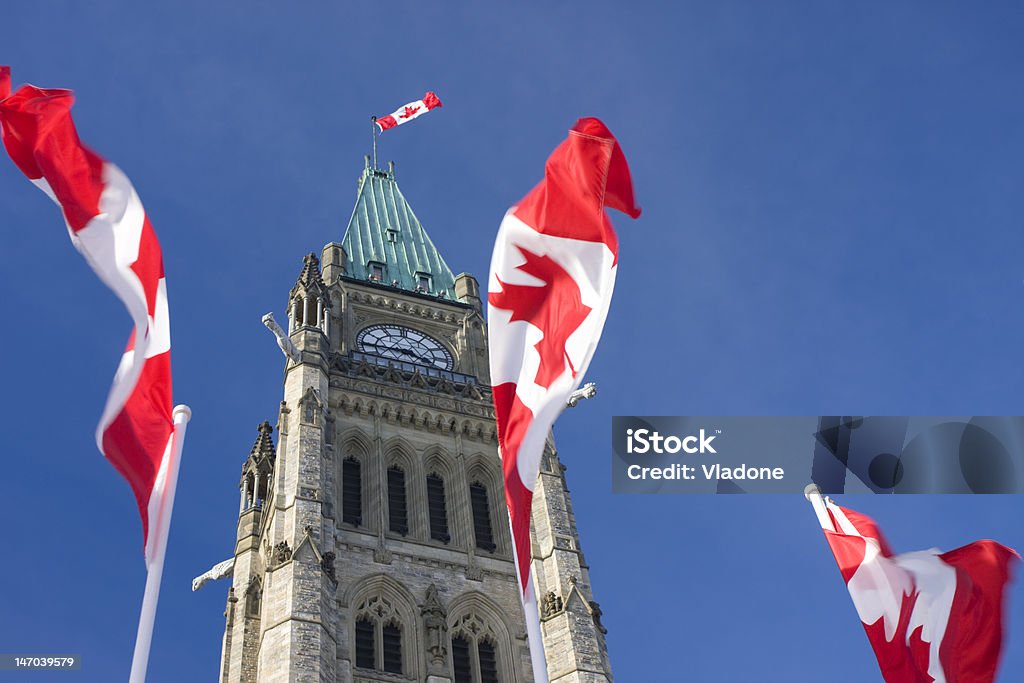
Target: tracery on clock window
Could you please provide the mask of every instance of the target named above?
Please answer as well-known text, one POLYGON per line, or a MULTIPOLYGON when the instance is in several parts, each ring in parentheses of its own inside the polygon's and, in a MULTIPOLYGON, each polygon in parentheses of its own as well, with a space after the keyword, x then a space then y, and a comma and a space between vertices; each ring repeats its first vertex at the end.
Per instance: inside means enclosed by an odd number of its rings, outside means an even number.
POLYGON ((453 356, 443 343, 423 332, 405 326, 393 324, 378 324, 366 327, 358 333, 356 343, 360 352, 403 363, 407 363, 450 371, 454 366, 453 356))

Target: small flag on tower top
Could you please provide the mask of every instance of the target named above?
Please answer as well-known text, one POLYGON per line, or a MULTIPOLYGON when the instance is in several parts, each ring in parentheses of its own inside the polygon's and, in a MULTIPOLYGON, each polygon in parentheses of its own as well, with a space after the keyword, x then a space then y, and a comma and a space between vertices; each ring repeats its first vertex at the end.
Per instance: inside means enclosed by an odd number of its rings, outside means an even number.
POLYGON ((421 100, 415 101, 405 105, 389 115, 376 119, 375 122, 381 132, 388 129, 401 125, 418 117, 435 108, 441 107, 442 103, 435 93, 431 92, 427 92, 421 100))

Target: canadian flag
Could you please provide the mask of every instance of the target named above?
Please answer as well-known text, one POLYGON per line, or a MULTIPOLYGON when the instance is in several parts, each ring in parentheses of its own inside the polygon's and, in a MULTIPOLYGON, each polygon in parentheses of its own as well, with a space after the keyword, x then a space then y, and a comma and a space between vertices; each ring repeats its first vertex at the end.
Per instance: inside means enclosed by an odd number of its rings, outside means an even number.
POLYGON ((42 89, 26 85, 10 96, 10 67, 0 67, 0 119, 4 144, 12 160, 27 177, 61 207, 71 240, 102 281, 119 296, 134 320, 134 328, 118 367, 97 432, 97 446, 131 485, 139 505, 148 563, 154 551, 149 525, 166 480, 171 437, 173 433, 168 305, 160 246, 140 200, 124 173, 80 143, 70 112, 75 98, 70 90, 42 89))
POLYGON ((435 93, 431 92, 427 92, 422 99, 405 105, 391 114, 374 120, 381 132, 388 129, 401 125, 418 117, 435 108, 442 107, 442 103, 435 93))
POLYGON ((547 680, 536 599, 530 574, 531 558, 530 528, 532 496, 547 435, 571 393, 579 387, 599 340, 611 300, 617 266, 618 242, 605 206, 638 217, 629 168, 615 137, 596 117, 580 119, 546 162, 545 177, 519 204, 508 211, 500 227, 492 257, 488 299, 490 368, 507 507, 509 511, 516 567, 523 599, 536 683, 547 680))
POLYGON ((123 301, 135 324, 119 365, 95 436, 99 449, 132 487, 141 516, 147 572, 147 582, 130 682, 141 683, 144 679, 183 440, 190 411, 186 406, 172 407, 168 302, 160 245, 139 198, 125 174, 80 142, 70 113, 75 99, 70 91, 25 85, 12 94, 10 68, 0 65, 0 125, 3 143, 14 164, 60 207, 72 242, 102 281, 123 301))
POLYGON ((873 519, 838 505, 817 493, 808 493, 816 507, 825 534, 877 658, 886 683, 991 683, 995 677, 1002 643, 1003 627, 1003 599, 1012 564, 1020 558, 1014 550, 990 540, 982 540, 942 554, 936 549, 894 555, 873 519))

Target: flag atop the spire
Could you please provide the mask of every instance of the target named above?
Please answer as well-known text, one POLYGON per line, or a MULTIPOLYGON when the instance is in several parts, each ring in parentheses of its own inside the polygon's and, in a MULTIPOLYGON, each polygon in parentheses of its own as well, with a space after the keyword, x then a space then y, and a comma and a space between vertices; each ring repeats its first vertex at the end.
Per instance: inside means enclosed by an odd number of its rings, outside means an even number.
POLYGON ((388 129, 401 125, 418 117, 435 108, 440 108, 443 104, 434 92, 427 92, 421 100, 410 102, 389 115, 374 120, 381 132, 388 129))

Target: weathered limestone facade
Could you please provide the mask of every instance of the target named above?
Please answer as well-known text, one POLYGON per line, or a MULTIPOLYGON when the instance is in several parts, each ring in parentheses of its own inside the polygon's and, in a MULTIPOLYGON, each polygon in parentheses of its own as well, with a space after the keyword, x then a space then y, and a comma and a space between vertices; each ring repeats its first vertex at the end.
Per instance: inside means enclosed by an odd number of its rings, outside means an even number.
MULTIPOLYGON (((302 357, 287 364, 275 446, 270 423, 263 423, 242 474, 234 572, 227 605, 221 683, 353 683, 417 681, 431 683, 533 683, 522 610, 517 592, 488 376, 485 324, 478 282, 466 273, 454 278, 399 191, 393 173, 366 167, 344 244, 328 243, 320 258, 309 254, 288 300, 288 334, 302 357)), ((550 680, 554 683, 606 683, 612 680, 599 609, 593 598, 562 466, 550 440, 534 499, 534 572, 550 680)))

